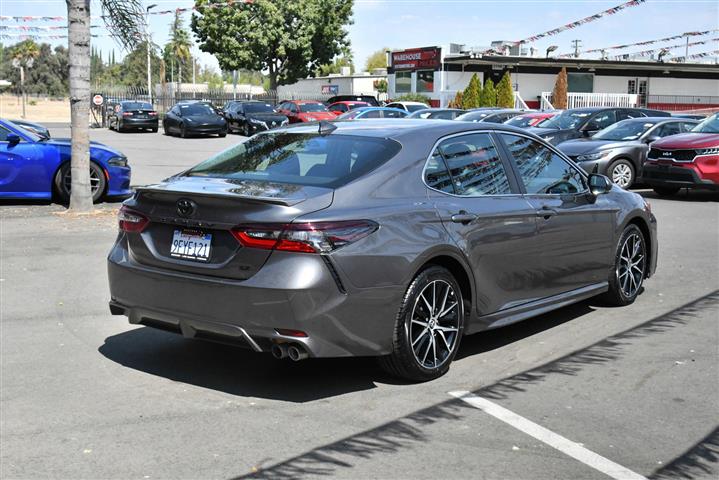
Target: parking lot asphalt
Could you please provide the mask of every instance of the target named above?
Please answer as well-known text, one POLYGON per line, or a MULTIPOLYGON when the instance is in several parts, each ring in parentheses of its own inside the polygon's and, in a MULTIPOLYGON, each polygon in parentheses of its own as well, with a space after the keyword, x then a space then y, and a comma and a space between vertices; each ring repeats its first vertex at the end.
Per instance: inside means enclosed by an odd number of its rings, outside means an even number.
MULTIPOLYGON (((371 359, 311 359, 296 364, 226 346, 192 341, 161 331, 129 325, 125 318, 109 315, 105 258, 116 235, 116 204, 100 205, 95 215, 70 218, 59 205, 0 204, 0 478, 489 478, 493 479, 716 478, 719 473, 719 200, 715 194, 695 192, 665 200, 643 190, 659 220, 660 267, 633 306, 612 309, 590 300, 515 325, 464 338, 459 355, 446 377, 423 384, 405 384, 382 373, 371 359)), ((150 134, 122 134, 94 129, 92 138, 121 148, 128 156, 141 183, 155 182, 242 138, 179 139, 150 134)))

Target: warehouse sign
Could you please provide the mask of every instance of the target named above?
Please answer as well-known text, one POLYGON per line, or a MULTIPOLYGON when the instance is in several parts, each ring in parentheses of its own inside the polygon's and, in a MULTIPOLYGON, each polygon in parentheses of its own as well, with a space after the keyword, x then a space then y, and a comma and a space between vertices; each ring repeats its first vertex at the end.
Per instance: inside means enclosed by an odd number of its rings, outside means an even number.
POLYGON ((426 47, 392 52, 391 57, 393 70, 411 70, 426 69, 439 70, 441 63, 441 48, 435 47, 426 47))

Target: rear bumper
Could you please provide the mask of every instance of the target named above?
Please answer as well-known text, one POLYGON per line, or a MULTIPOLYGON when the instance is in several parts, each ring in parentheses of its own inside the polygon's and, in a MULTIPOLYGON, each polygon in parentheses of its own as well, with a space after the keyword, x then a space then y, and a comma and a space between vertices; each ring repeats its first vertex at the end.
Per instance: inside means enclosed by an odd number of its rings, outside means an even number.
POLYGON ((121 121, 122 126, 128 128, 158 128, 158 120, 155 116, 155 118, 140 119, 130 118, 123 118, 121 121))
POLYGON ((134 261, 125 246, 122 234, 107 259, 111 298, 110 306, 112 313, 127 315, 130 323, 150 326, 180 333, 186 337, 226 342, 250 347, 256 351, 268 351, 273 343, 293 342, 303 344, 311 357, 373 356, 390 353, 396 311, 403 292, 401 288, 378 288, 343 290, 349 282, 340 283, 336 279, 337 273, 318 255, 274 252, 259 272, 247 280, 237 281, 184 273, 141 265, 134 261), (307 333, 307 337, 291 337, 278 334, 277 328, 299 330, 307 333))
POLYGON ((668 187, 696 188, 719 189, 719 184, 709 179, 703 178, 693 166, 693 164, 685 164, 688 166, 679 166, 647 162, 644 165, 642 174, 644 182, 651 186, 668 187))

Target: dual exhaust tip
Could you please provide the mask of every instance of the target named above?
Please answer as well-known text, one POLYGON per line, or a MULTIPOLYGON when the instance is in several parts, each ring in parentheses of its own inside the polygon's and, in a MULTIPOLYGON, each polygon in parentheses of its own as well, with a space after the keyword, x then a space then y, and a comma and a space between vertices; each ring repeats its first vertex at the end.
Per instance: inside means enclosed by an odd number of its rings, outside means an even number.
POLYGON ((309 355, 305 348, 300 344, 292 343, 293 344, 281 343, 272 344, 271 351, 274 358, 279 359, 283 359, 288 357, 295 362, 303 360, 309 357, 309 355))

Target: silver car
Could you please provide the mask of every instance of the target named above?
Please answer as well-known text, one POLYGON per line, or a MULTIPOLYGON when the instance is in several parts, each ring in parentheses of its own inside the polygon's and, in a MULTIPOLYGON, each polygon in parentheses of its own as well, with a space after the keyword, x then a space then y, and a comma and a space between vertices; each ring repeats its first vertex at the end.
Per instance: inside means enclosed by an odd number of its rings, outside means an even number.
POLYGON ((124 203, 119 215, 120 233, 108 259, 112 314, 128 315, 130 322, 176 332, 188 337, 233 343, 294 360, 310 357, 375 356, 390 373, 419 382, 445 374, 459 347, 462 336, 509 324, 597 295, 614 305, 631 304, 640 292, 643 281, 654 272, 657 256, 656 221, 643 197, 613 185, 605 176, 587 174, 552 146, 523 130, 503 125, 464 122, 382 119, 371 122, 323 122, 263 132, 159 184, 143 187, 124 203))

